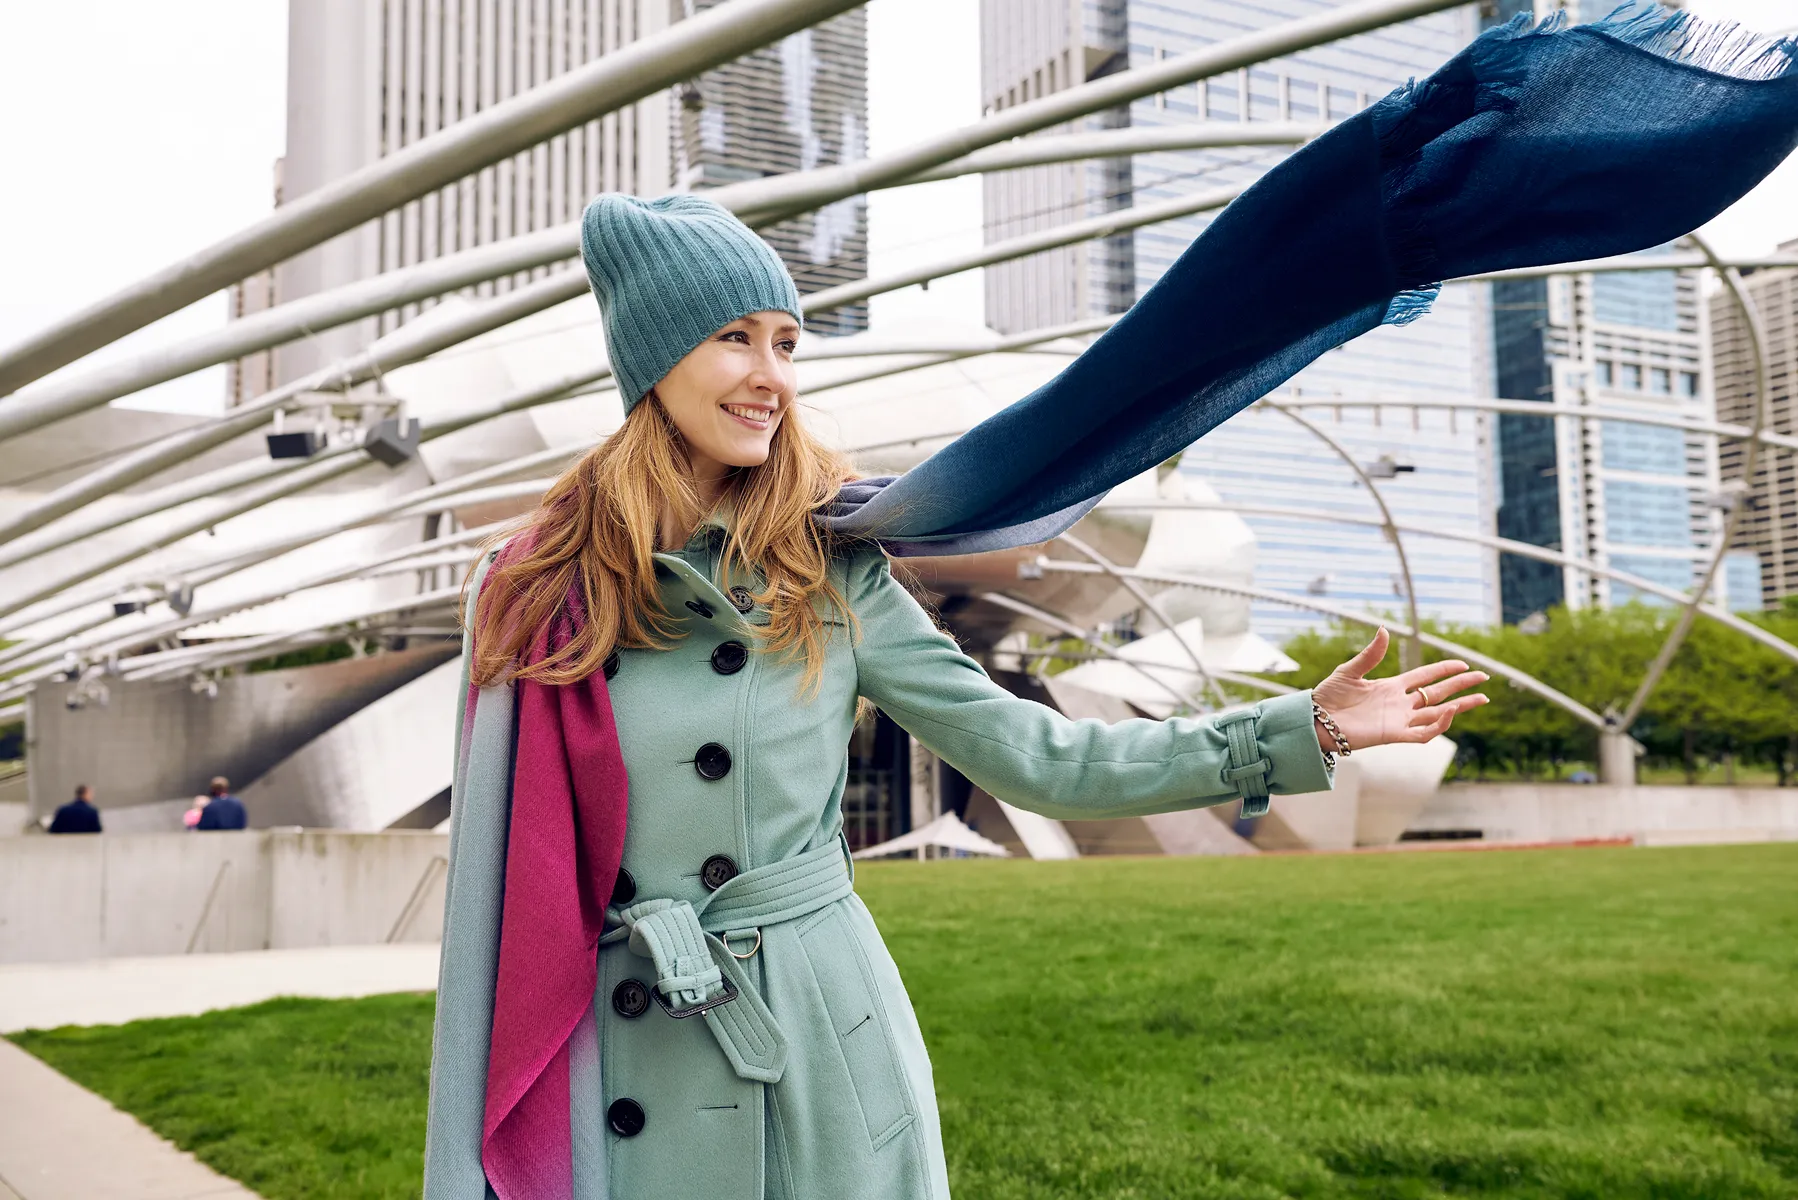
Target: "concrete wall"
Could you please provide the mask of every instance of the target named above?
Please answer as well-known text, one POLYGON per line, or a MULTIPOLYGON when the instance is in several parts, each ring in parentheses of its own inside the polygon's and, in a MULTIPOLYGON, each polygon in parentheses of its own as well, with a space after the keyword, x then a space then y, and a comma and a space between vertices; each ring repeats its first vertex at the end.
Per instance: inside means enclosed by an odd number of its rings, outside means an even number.
POLYGON ((1410 823, 1409 829, 1423 831, 1478 830, 1485 841, 1554 842, 1606 838, 1629 838, 1649 845, 1681 842, 1798 839, 1798 789, 1547 784, 1455 784, 1443 786, 1410 823))
POLYGON ((381 943, 387 941, 428 942, 440 940, 448 836, 424 832, 364 834, 271 829, 267 831, 9 838, 0 841, 0 962, 68 961, 125 956, 211 952, 381 943))
POLYGON ((399 687, 319 735, 278 763, 239 793, 257 827, 288 826, 364 831, 382 830, 450 787, 453 765, 456 703, 461 671, 459 659, 451 659, 399 687))
MULTIPOLYGON (((108 679, 106 701, 71 710, 64 702, 74 682, 41 683, 29 697, 27 712, 27 754, 31 815, 43 815, 70 798, 77 783, 91 785, 97 807, 132 806, 192 797, 205 791, 209 778, 222 773, 240 789, 321 733, 457 653, 455 646, 434 646, 294 669, 234 675, 220 680, 216 698, 194 693, 185 680, 131 683, 108 679)), ((450 709, 444 711, 443 725, 454 725, 450 709)))

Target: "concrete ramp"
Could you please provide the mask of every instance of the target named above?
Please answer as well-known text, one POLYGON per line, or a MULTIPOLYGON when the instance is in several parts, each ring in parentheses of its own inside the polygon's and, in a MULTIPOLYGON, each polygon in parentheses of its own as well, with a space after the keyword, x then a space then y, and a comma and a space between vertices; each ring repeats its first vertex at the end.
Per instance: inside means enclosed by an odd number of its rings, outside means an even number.
POLYGON ((461 660, 452 659, 357 711, 282 760, 240 793, 256 827, 295 825, 357 831, 384 830, 448 789, 453 771, 454 725, 461 660))

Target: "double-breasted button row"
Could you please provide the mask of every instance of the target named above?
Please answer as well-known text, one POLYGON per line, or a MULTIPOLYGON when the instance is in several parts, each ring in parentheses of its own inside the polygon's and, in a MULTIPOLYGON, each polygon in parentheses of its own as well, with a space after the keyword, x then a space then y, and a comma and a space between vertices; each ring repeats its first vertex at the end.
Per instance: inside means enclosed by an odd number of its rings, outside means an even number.
POLYGON ((622 1137, 633 1137, 640 1133, 646 1125, 646 1115, 641 1105, 633 1099, 626 1097, 615 1101, 609 1106, 607 1114, 608 1124, 612 1131, 622 1137))

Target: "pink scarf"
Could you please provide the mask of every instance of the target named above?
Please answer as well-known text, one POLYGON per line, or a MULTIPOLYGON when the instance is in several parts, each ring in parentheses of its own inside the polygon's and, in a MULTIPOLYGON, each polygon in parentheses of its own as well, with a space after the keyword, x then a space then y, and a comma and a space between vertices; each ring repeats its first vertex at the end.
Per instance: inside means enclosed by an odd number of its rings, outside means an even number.
MULTIPOLYGON (((627 776, 603 673, 575 685, 550 687, 530 680, 516 682, 517 730, 498 964, 486 1089, 481 1158, 489 1182, 501 1200, 573 1200, 569 1039, 592 1003, 597 982, 596 953, 607 904, 619 869, 627 822, 627 776)), ((571 593, 570 615, 556 622, 557 647, 572 637, 581 618, 571 593)), ((540 662, 551 650, 547 630, 534 645, 529 662, 540 662)))

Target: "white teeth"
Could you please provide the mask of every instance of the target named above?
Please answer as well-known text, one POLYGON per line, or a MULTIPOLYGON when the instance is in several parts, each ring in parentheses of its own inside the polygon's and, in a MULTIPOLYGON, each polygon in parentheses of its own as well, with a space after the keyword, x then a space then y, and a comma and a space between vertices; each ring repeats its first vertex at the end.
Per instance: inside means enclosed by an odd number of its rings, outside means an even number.
POLYGON ((772 414, 764 410, 726 405, 725 410, 733 414, 758 424, 766 424, 772 414))

